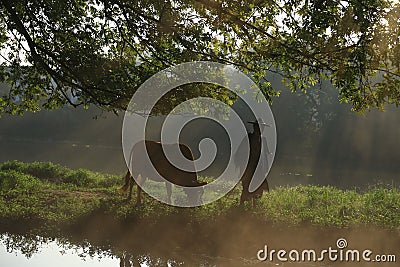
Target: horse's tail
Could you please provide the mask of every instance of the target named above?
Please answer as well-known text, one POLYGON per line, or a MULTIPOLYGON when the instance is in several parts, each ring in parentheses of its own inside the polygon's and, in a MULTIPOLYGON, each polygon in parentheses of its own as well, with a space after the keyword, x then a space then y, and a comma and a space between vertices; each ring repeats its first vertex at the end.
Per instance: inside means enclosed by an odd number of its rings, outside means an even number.
POLYGON ((131 175, 129 170, 128 170, 125 176, 124 181, 125 179, 125 183, 122 187, 118 188, 118 192, 120 193, 124 193, 128 190, 130 182, 131 175))
MULTIPOLYGON (((125 193, 128 189, 130 185, 130 183, 131 177, 133 182, 134 180, 131 174, 129 168, 125 176, 124 181, 125 179, 125 184, 121 187, 117 189, 120 194, 125 193)), ((134 147, 132 147, 130 154, 130 162, 132 162, 133 152, 134 147)))

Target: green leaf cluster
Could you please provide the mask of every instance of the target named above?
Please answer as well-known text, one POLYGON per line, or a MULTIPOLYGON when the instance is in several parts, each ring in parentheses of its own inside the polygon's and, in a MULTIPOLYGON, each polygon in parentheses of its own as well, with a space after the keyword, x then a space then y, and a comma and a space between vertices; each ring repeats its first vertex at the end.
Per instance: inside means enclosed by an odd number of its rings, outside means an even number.
MULTIPOLYGON (((0 44, 1 57, 0 80, 11 87, 0 97, 0 113, 21 114, 25 111, 58 108, 66 104, 88 107, 93 104, 116 112, 126 108, 133 94, 143 82, 158 71, 183 62, 198 60, 209 60, 230 64, 249 74, 260 87, 268 100, 278 95, 281 88, 272 88, 265 78, 269 72, 277 72, 292 91, 308 91, 319 81, 329 79, 338 90, 341 101, 352 103, 354 110, 361 111, 374 107, 381 109, 387 104, 400 105, 400 84, 399 80, 400 48, 399 35, 400 3, 391 0, 326 1, 294 0, 230 1, 226 0, 128 1, 69 0, 65 1, 3 0, 0 4, 0 44)), ((164 98, 154 110, 153 114, 165 114, 182 101, 201 95, 210 95, 231 105, 237 99, 227 91, 218 91, 212 86, 206 87, 200 91, 189 86, 164 98)))

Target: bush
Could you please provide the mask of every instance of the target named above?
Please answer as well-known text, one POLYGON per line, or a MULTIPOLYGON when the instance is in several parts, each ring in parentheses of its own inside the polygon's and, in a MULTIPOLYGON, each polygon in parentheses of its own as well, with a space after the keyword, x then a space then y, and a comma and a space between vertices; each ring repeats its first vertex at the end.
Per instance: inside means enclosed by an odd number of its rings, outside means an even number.
POLYGON ((62 182, 67 183, 82 187, 95 186, 97 185, 99 179, 99 175, 93 172, 83 169, 79 169, 75 171, 71 171, 67 177, 62 182))
POLYGON ((41 184, 41 182, 33 176, 26 174, 13 170, 0 170, 0 192, 3 191, 7 191, 16 189, 23 190, 30 190, 37 189, 41 184))
POLYGON ((110 187, 121 184, 122 178, 114 175, 102 174, 84 169, 72 170, 63 166, 49 162, 41 162, 25 163, 17 161, 9 161, 0 165, 0 170, 12 170, 32 176, 42 181, 58 184, 70 184, 81 187, 110 187))
POLYGON ((15 161, 6 162, 0 166, 0 170, 13 170, 33 176, 43 181, 47 181, 55 183, 61 183, 63 179, 67 176, 70 171, 69 169, 60 165, 49 162, 40 162, 26 163, 15 161))

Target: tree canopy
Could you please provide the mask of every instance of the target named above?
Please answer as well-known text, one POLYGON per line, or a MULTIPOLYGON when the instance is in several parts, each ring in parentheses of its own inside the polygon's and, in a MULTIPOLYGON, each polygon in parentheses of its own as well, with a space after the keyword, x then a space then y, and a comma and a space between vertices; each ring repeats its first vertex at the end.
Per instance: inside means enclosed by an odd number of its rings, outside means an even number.
MULTIPOLYGON (((0 81, 11 85, 11 89, 0 97, 0 113, 21 113, 25 111, 36 111, 42 108, 57 108, 66 104, 87 106, 91 104, 115 111, 124 109, 135 91, 150 76, 167 67, 192 60, 209 60, 233 65, 251 76, 269 100, 279 94, 279 88, 272 88, 265 75, 270 71, 278 73, 291 90, 312 90, 322 79, 330 80, 338 90, 340 100, 351 103, 356 111, 361 111, 373 107, 384 108, 385 104, 400 104, 400 6, 397 1, 383 0, 278 0, 243 0, 239 1, 219 0, 64 0, 0 0, 0 81)), ((164 113, 178 103, 192 97, 192 93, 181 87, 163 100, 157 113, 164 113)), ((228 102, 234 97, 226 90, 210 87, 198 93, 228 102)))

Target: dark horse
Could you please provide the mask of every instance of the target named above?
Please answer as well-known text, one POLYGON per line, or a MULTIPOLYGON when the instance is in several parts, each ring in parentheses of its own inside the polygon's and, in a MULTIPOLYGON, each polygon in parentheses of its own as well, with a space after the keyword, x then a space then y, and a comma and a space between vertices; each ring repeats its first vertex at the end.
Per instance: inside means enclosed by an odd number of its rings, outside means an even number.
MULTIPOLYGON (((248 134, 250 148, 250 152, 248 162, 241 179, 242 183, 242 191, 240 199, 240 205, 243 205, 245 201, 252 201, 253 206, 255 206, 255 200, 261 198, 264 191, 269 192, 269 187, 266 176, 263 183, 253 192, 249 193, 249 186, 255 172, 258 163, 261 156, 261 160, 266 160, 266 155, 262 155, 262 153, 270 154, 266 141, 264 145, 267 151, 261 151, 261 146, 263 141, 261 133, 263 128, 270 125, 262 122, 255 121, 253 122, 248 122, 253 124, 254 129, 253 133, 248 134)), ((268 162, 261 162, 261 164, 267 164, 264 166, 268 167, 268 162)))
MULTIPOLYGON (((198 205, 202 203, 201 198, 205 190, 201 186, 207 184, 198 180, 196 172, 184 171, 172 165, 165 155, 163 149, 163 147, 173 146, 151 141, 142 141, 133 146, 131 153, 132 175, 128 169, 128 171, 125 176, 125 183, 119 190, 125 193, 129 187, 128 199, 131 199, 133 185, 137 184, 137 199, 136 204, 140 206, 141 202, 142 186, 146 179, 148 179, 159 182, 164 182, 158 177, 152 177, 152 172, 146 169, 147 162, 145 159, 146 152, 149 157, 156 171, 166 180, 170 182, 165 182, 167 191, 167 202, 172 204, 171 199, 172 190, 171 183, 180 186, 189 187, 200 187, 196 190, 189 191, 184 187, 184 192, 186 193, 189 203, 198 205), (137 178, 136 183, 133 176, 137 178)), ((183 144, 179 144, 180 150, 186 159, 193 161, 193 156, 190 148, 183 144)))

